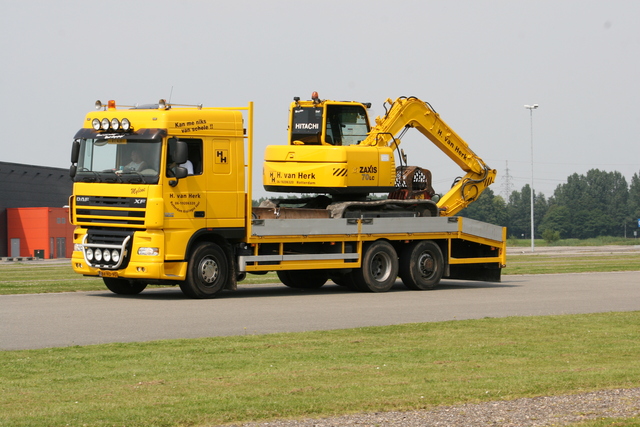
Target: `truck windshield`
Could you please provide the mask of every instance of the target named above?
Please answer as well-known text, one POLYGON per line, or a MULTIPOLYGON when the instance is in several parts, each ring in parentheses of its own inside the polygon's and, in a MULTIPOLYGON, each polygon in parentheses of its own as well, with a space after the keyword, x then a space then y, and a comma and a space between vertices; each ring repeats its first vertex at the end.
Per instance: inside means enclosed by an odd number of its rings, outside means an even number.
POLYGON ((80 153, 78 161, 77 173, 73 180, 84 182, 144 183, 157 183, 161 152, 161 144, 160 140, 131 141, 120 139, 111 139, 111 140, 83 138, 80 140, 80 153))

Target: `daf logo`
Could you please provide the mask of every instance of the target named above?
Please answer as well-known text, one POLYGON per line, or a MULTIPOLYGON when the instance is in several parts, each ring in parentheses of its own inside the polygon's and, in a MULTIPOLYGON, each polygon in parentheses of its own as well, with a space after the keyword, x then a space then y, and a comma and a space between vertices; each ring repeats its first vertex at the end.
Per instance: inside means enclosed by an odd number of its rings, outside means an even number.
POLYGON ((77 196, 76 199, 77 202, 87 202, 89 201, 89 197, 83 196, 77 196))
POLYGON ((145 203, 145 199, 134 199, 134 204, 143 204, 145 203))

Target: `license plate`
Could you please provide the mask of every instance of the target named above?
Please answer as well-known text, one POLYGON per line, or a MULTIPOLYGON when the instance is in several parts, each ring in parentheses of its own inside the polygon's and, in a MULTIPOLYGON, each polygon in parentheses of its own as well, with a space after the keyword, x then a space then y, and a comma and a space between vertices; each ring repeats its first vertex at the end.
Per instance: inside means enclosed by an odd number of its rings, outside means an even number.
POLYGON ((118 278, 118 272, 116 271, 114 271, 100 270, 98 276, 99 274, 99 277, 118 278))

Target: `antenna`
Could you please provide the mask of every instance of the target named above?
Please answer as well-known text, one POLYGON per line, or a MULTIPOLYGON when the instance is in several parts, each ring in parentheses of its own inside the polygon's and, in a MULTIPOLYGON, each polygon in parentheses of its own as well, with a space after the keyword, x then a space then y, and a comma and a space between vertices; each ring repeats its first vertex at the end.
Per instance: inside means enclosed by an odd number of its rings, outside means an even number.
POLYGON ((172 85, 169 98, 168 102, 169 106, 171 104, 172 94, 174 86, 172 85))

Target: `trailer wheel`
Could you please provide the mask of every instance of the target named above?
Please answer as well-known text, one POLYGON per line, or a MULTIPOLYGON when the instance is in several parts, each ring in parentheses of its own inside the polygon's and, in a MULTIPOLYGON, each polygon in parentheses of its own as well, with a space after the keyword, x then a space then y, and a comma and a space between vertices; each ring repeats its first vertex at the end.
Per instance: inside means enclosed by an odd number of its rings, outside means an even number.
POLYGON ((359 290, 366 292, 387 292, 394 284, 398 275, 399 266, 397 253, 393 247, 389 242, 383 240, 379 240, 367 246, 364 252, 361 268, 352 270, 351 277, 359 290))
POLYGON ((180 283, 180 287, 183 293, 192 298, 202 299, 215 297, 218 293, 222 291, 227 281, 229 272, 227 258, 223 250, 217 245, 213 243, 201 243, 193 252, 190 256, 186 280, 180 283))
POLYGON ((434 241, 415 241, 403 250, 400 257, 400 276, 405 286, 410 289, 415 290, 427 290, 435 288, 441 280, 444 270, 444 262, 442 253, 439 246, 434 241))
POLYGON ((132 280, 116 278, 106 278, 106 277, 102 279, 106 286, 111 292, 122 295, 136 295, 143 291, 148 284, 132 280))
POLYGON ((319 270, 291 270, 289 271, 277 271, 277 274, 281 282, 285 285, 291 288, 304 289, 316 289, 322 287, 328 279, 328 275, 325 271, 319 270))

